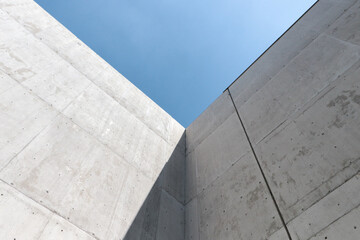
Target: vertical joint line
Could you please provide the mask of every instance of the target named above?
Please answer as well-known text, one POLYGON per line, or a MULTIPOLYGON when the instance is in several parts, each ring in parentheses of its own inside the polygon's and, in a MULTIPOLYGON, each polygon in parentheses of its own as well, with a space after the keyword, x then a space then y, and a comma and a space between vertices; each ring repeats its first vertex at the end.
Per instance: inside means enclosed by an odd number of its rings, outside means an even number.
POLYGON ((284 228, 285 229, 288 236, 289 240, 292 240, 291 236, 284 219, 282 215, 279 207, 276 201, 272 191, 266 177, 262 168, 259 161, 253 146, 251 142, 248 134, 245 128, 245 126, 236 107, 235 103, 233 99, 229 87, 227 90, 238 117, 240 121, 241 125, 246 137, 249 144, 252 152, 259 168, 263 178, 266 184, 268 190, 270 194, 275 206, 282 223, 284 228))

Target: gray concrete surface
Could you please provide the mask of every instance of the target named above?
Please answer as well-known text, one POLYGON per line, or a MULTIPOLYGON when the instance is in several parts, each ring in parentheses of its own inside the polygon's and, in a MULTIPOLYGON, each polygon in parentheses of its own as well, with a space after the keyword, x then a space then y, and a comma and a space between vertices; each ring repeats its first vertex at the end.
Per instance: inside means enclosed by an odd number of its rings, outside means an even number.
POLYGON ((359 95, 360 79, 360 44, 359 40, 360 18, 360 1, 320 0, 245 72, 197 119, 186 129, 187 143, 186 200, 185 233, 186 239, 294 239, 298 240, 319 239, 342 239, 353 240, 360 238, 359 226, 360 216, 358 208, 360 203, 359 185, 360 107, 359 95), (230 124, 232 115, 238 116, 237 123, 230 124), (253 167, 242 168, 247 163, 253 167), (257 199, 252 201, 245 201, 250 198, 257 199))
POLYGON ((137 224, 136 232, 156 233, 152 239, 167 239, 170 233, 174 239, 184 239, 184 199, 185 143, 184 128, 53 18, 31 0, 0 1, 0 156, 0 239, 124 239, 128 232, 135 227, 134 219, 143 223, 151 221, 153 225, 137 224), (149 216, 138 213, 153 188, 157 188, 159 201, 153 201, 153 208, 158 210, 158 214, 149 216))
POLYGON ((341 239, 358 240, 360 235, 360 77, 360 2, 355 0, 320 0, 197 118, 186 130, 151 100, 36 4, 30 0, 0 1, 0 33, 0 66, 0 239, 41 239, 208 240, 289 240, 341 239))

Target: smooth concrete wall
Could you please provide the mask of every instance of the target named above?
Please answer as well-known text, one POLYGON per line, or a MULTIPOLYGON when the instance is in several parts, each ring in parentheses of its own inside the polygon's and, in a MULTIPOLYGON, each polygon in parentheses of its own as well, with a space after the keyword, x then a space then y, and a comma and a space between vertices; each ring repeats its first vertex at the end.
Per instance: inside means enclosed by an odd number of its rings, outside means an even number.
POLYGON ((145 239, 131 236, 130 228, 148 239, 169 239, 182 240, 184 236, 184 206, 185 137, 183 127, 35 3, 30 0, 18 0, 10 1, 0 0, 0 190, 0 239, 145 239), (147 206, 150 196, 155 196, 153 216, 141 215, 143 208, 147 206))
POLYGON ((294 239, 298 240, 317 239, 335 239, 358 240, 360 235, 360 174, 360 78, 360 0, 320 0, 245 72, 207 109, 186 130, 186 151, 185 236, 187 240, 234 239, 294 239))

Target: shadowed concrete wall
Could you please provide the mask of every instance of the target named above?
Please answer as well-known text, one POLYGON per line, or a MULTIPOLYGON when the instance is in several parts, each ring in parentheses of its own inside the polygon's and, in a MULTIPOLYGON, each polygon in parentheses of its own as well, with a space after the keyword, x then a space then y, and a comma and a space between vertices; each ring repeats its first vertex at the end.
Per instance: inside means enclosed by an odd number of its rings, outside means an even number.
POLYGON ((31 0, 18 0, 8 1, 0 0, 0 189, 0 239, 123 239, 152 188, 158 200, 155 205, 158 210, 155 223, 150 231, 145 223, 138 224, 136 231, 145 236, 153 236, 145 239, 167 239, 171 230, 172 239, 184 239, 184 171, 185 149, 184 128, 134 86, 31 0))
POLYGON ((186 133, 186 239, 200 240, 235 239, 337 239, 358 240, 360 235, 360 174, 360 99, 360 2, 355 0, 320 0, 245 72, 206 110, 187 128, 186 133))

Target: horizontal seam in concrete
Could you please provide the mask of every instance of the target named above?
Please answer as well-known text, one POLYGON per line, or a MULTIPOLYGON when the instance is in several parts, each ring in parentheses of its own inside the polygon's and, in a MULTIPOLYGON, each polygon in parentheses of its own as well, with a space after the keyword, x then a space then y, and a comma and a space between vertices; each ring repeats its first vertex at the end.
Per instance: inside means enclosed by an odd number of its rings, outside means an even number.
POLYGON ((169 195, 173 197, 171 198, 173 198, 180 204, 184 206, 186 204, 184 203, 179 200, 171 193, 167 190, 161 186, 158 188, 161 188, 159 189, 164 191, 169 195))
POLYGON ((324 227, 317 232, 307 239, 308 240, 320 233, 320 232, 324 230, 334 223, 338 221, 340 219, 348 214, 359 207, 360 205, 359 203, 357 206, 356 206, 350 210, 345 212, 344 214, 337 218, 326 226, 327 227, 324 227))
POLYGON ((229 119, 232 115, 233 114, 236 112, 234 111, 230 113, 220 124, 210 131, 209 132, 207 135, 205 135, 203 139, 198 143, 196 145, 190 152, 185 152, 187 157, 188 154, 190 154, 200 145, 217 130, 221 125, 229 119))
POLYGON ((295 111, 291 114, 277 126, 268 133, 260 140, 256 143, 255 142, 255 146, 256 146, 264 141, 267 141, 269 136, 273 137, 274 136, 280 133, 281 132, 276 132, 281 126, 282 127, 286 128, 289 124, 295 120, 296 120, 297 116, 301 115, 317 102, 325 96, 328 92, 332 90, 336 86, 329 86, 332 84, 328 84, 325 88, 319 91, 314 97, 310 98, 308 102, 304 103, 304 104, 299 110, 295 111), (312 102, 313 100, 314 101, 309 107, 308 104, 312 102), (326 88, 331 87, 328 89, 326 88))
MULTIPOLYGON (((302 51, 308 47, 324 33, 322 32, 321 32, 307 44, 301 49, 299 50, 297 54, 296 54, 284 65, 271 77, 270 77, 268 81, 265 82, 259 90, 263 89, 266 85, 270 84, 273 79, 276 79, 277 76, 293 62, 297 59, 297 58, 302 52, 302 51)), ((239 106, 239 110, 240 109, 242 105, 246 104, 252 97, 255 94, 259 92, 260 91, 257 91, 241 104, 241 106, 239 106)), ((230 87, 225 90, 230 89, 230 87)), ((235 102, 234 100, 234 103, 236 106, 235 102)), ((236 97, 235 100, 237 99, 236 97)))
POLYGON ((279 216, 284 228, 285 229, 288 236, 289 240, 292 240, 291 236, 283 217, 279 207, 274 196, 264 172, 261 166, 258 158, 252 144, 248 134, 246 130, 243 122, 237 109, 233 99, 231 95, 230 89, 227 89, 228 92, 231 99, 236 112, 238 116, 238 118, 240 122, 246 137, 249 144, 254 157, 256 161, 262 176, 264 180, 268 190, 270 194, 274 204, 279 216))
POLYGON ((215 178, 212 180, 199 191, 196 191, 196 194, 187 201, 185 201, 185 205, 186 205, 194 199, 199 195, 206 191, 211 185, 221 177, 226 174, 229 170, 249 153, 251 153, 251 149, 249 149, 239 158, 233 163, 232 162, 228 168, 227 168, 215 178))
MULTIPOLYGON (((357 172, 352 175, 352 176, 345 180, 345 181, 334 188, 329 192, 320 198, 315 201, 315 202, 299 214, 292 218, 287 221, 287 224, 289 224, 295 219, 305 213, 305 211, 309 209, 313 206, 320 202, 320 201, 324 199, 329 195, 335 191, 353 178, 357 176, 360 172, 360 170, 357 171, 357 172)), ((314 191, 318 189, 317 187, 316 189, 312 190, 309 194, 314 191)), ((295 205, 297 202, 291 206, 286 209, 288 209, 295 205)), ((302 199, 308 195, 307 193, 307 195, 302 198, 302 199)))
MULTIPOLYGON (((41 239, 39 238, 43 235, 44 231, 50 222, 51 221, 51 217, 50 216, 47 220, 46 224, 44 226, 39 234, 37 239, 41 239)), ((14 240, 16 240, 15 237, 14 240)))
MULTIPOLYGON (((150 180, 153 180, 153 178, 144 173, 144 171, 131 163, 126 159, 121 156, 106 144, 100 141, 99 139, 76 123, 70 118, 60 111, 56 109, 49 103, 36 94, 35 94, 26 87, 17 81, 11 76, 5 73, 3 74, 5 74, 12 79, 31 95, 37 98, 48 106, 52 108, 54 112, 58 113, 49 121, 49 122, 43 130, 50 126, 52 124, 53 120, 60 116, 60 115, 68 120, 78 127, 93 139, 109 150, 127 164, 140 171, 144 176, 150 180)), ((80 96, 83 92, 81 92, 78 97, 74 98, 65 108, 72 104, 73 101, 80 96)), ((0 71, 4 72, 1 70, 0 70, 0 71)), ((85 88, 84 91, 86 90, 85 88)))
MULTIPOLYGON (((147 124, 144 122, 137 116, 131 112, 124 106, 119 102, 112 96, 107 93, 103 88, 99 86, 92 80, 82 72, 76 68, 73 64, 69 63, 65 58, 55 51, 48 45, 44 43, 41 39, 24 27, 24 25, 18 21, 5 10, 3 10, 8 16, 16 22, 31 35, 41 43, 41 44, 45 46, 52 52, 58 56, 68 64, 71 66, 89 81, 103 91, 106 95, 110 97, 118 104, 126 110, 129 114, 133 116, 137 119, 155 134, 157 135, 165 141, 171 146, 175 146, 177 144, 171 143, 164 137, 159 134, 152 128, 147 124)), ((177 123, 178 122, 174 119, 168 114, 167 114, 171 119, 177 123)), ((152 101, 149 97, 144 94, 144 95, 152 101)), ((101 58, 101 57, 96 54, 97 57, 101 58)), ((155 102, 154 104, 160 108, 155 102)), ((79 41, 82 41, 77 38, 79 41)), ((60 24, 59 22, 56 23, 60 24)), ((134 88, 136 88, 135 85, 134 88)))
MULTIPOLYGON (((184 234, 184 238, 185 236, 185 205, 177 200, 175 197, 170 194, 165 190, 163 189, 159 189, 166 194, 173 200, 179 204, 182 208, 183 216, 183 222, 184 234)), ((161 201, 162 203, 162 197, 160 197, 160 202, 159 207, 160 205, 158 220, 158 222, 159 223, 161 207, 162 206, 161 201)), ((157 229, 155 236, 155 239, 157 239, 156 236, 159 228, 159 224, 158 224, 157 229)))
POLYGON ((49 122, 49 124, 44 127, 33 137, 29 140, 29 142, 24 145, 10 160, 0 169, 0 174, 14 159, 30 145, 33 141, 34 140, 51 124, 52 120, 59 116, 59 113, 57 113, 49 122))
POLYGON ((110 230, 110 227, 113 222, 114 216, 118 206, 119 202, 120 196, 124 187, 124 185, 127 179, 128 179, 129 171, 126 171, 126 176, 123 178, 125 179, 121 184, 120 188, 118 188, 118 193, 116 195, 116 203, 112 212, 110 221, 106 231, 105 236, 107 236, 110 230))
POLYGON ((271 135, 278 129, 284 125, 286 127, 291 121, 289 118, 287 118, 284 120, 279 124, 275 127, 261 139, 253 145, 255 145, 255 146, 262 142, 265 139, 271 135), (288 124, 286 124, 287 122, 288 124))
POLYGON ((132 163, 131 163, 126 159, 121 156, 106 144, 97 139, 97 138, 86 130, 76 123, 72 121, 73 120, 67 117, 67 116, 62 113, 61 113, 63 117, 64 117, 70 121, 75 125, 81 129, 83 131, 90 136, 107 149, 109 150, 118 157, 122 160, 127 164, 140 171, 140 173, 144 175, 144 176, 150 180, 153 180, 153 178, 144 173, 144 171, 136 166, 132 163))
MULTIPOLYGON (((346 11, 353 7, 356 3, 356 2, 349 6, 346 10, 345 8, 344 13, 341 14, 329 24, 329 26, 321 32, 318 32, 315 38, 313 39, 307 44, 289 61, 281 68, 280 68, 274 76, 270 78, 270 80, 266 82, 262 88, 269 82, 274 78, 285 68, 297 57, 300 53, 318 38, 322 35, 330 36, 325 32, 331 27, 332 23, 333 24, 343 16, 346 11)), ((263 56, 266 52, 292 28, 298 21, 317 4, 320 0, 317 0, 298 20, 288 29, 264 52, 236 79, 230 84, 231 85, 222 92, 224 92, 228 89, 244 74, 263 56)), ((246 102, 252 97, 250 96, 251 97, 241 104, 247 103, 246 102)), ((358 46, 360 45, 353 44, 353 45, 358 46)))
POLYGON ((360 45, 347 41, 344 40, 337 37, 333 35, 329 34, 325 31, 326 32, 322 33, 330 38, 334 39, 345 44, 346 45, 350 46, 351 47, 355 47, 360 48, 360 45))
MULTIPOLYGON (((328 92, 332 90, 336 86, 332 86, 332 83, 338 80, 341 75, 345 74, 348 70, 352 69, 353 66, 359 62, 359 60, 352 65, 348 68, 339 74, 338 75, 333 81, 331 81, 324 87, 320 90, 300 107, 299 109, 294 111, 284 118, 286 119, 282 121, 282 122, 268 133, 261 139, 255 143, 255 147, 257 145, 271 135, 271 134, 285 123, 287 125, 284 126, 287 126, 291 121, 295 120, 296 116, 300 116, 302 114, 307 110, 314 104, 325 96, 328 92), (314 101, 309 107, 308 104, 312 102, 313 100, 314 101)), ((318 37, 322 36, 320 35, 332 37, 324 33, 321 33, 318 37)), ((297 56, 295 56, 289 63, 293 61, 297 56)), ((356 45, 353 45, 359 47, 360 47, 360 46, 356 45)), ((278 76, 276 74, 274 77, 278 76)), ((236 106, 234 102, 235 108, 236 106)), ((333 39, 337 40, 336 38, 333 39)), ((360 55, 360 50, 359 53, 360 55)))
POLYGON ((275 42, 270 45, 259 57, 242 73, 222 92, 224 92, 230 88, 234 83, 248 71, 261 57, 268 52, 268 50, 272 48, 287 32, 297 23, 315 6, 320 0, 317 0, 307 11, 300 16, 300 18, 295 21, 280 37, 275 40, 275 42))
MULTIPOLYGON (((360 158, 357 158, 357 159, 344 167, 328 178, 326 181, 321 184, 316 188, 311 191, 303 197, 293 204, 291 205, 287 208, 284 210, 287 210, 294 206, 300 201, 307 197, 308 195, 317 190, 322 186, 327 184, 326 183, 335 177, 339 174, 341 174, 345 169, 350 168, 358 162, 359 162, 360 158)), ((357 175, 360 171, 360 170, 358 170, 343 183, 336 187, 330 192, 323 196, 325 197, 332 192, 345 183, 350 179, 357 175)))
POLYGON ((96 238, 94 239, 100 240, 99 238, 94 235, 93 235, 86 231, 81 228, 72 222, 70 221, 65 217, 60 214, 54 210, 53 210, 45 205, 39 202, 32 198, 33 197, 28 196, 24 193, 18 189, 1 178, 0 179, 1 183, 2 182, 13 189, 20 194, 34 202, 38 205, 46 209, 52 213, 53 214, 58 216, 70 224, 74 226, 78 229, 90 236, 92 238, 96 238))
POLYGON ((174 200, 180 205, 183 207, 186 206, 184 204, 180 202, 172 195, 165 190, 166 189, 161 188, 159 189, 165 193, 174 200))
MULTIPOLYGON (((49 120, 49 121, 44 128, 31 139, 31 141, 24 146, 0 171, 1 173, 19 154, 29 146, 32 141, 36 139, 39 135, 53 123, 53 121, 61 115, 70 121, 81 129, 87 134, 97 141, 98 141, 95 137, 86 132, 84 129, 79 126, 66 116, 60 111, 55 108, 49 103, 36 94, 31 91, 30 91, 28 87, 23 85, 11 76, 5 73, 1 70, 0 71, 2 72, 10 78, 12 79, 21 87, 31 95, 36 98, 41 102, 42 102, 49 107, 56 113, 54 117, 49 120)), ((1 181, 5 183, 9 186, 12 187, 25 196, 42 206, 51 211, 52 213, 57 215, 61 217, 67 221, 67 222, 71 223, 70 221, 66 220, 66 218, 60 215, 56 210, 52 210, 44 205, 38 202, 34 199, 28 196, 19 190, 9 184, 4 180, 0 178, 0 182, 1 181)), ((91 84, 85 88, 84 89, 84 90, 80 92, 78 96, 68 103, 68 105, 64 107, 64 109, 68 106, 72 104, 72 102, 82 94, 91 84)), ((76 225, 72 223, 75 226, 85 232, 89 235, 93 236, 87 232, 76 225)), ((100 142, 101 145, 107 148, 109 148, 103 144, 100 142)), ((98 239, 95 235, 94 238, 98 239)), ((128 163, 126 160, 124 162, 128 163)), ((119 156, 121 160, 122 158, 121 157, 119 156)), ((145 175, 144 173, 145 177, 148 177, 145 175)), ((112 151, 111 148, 110 151, 112 151)))

